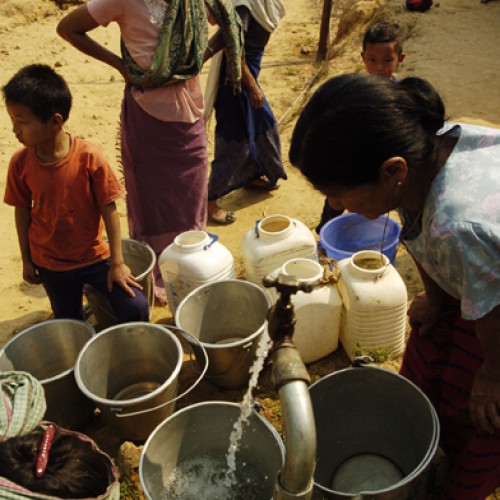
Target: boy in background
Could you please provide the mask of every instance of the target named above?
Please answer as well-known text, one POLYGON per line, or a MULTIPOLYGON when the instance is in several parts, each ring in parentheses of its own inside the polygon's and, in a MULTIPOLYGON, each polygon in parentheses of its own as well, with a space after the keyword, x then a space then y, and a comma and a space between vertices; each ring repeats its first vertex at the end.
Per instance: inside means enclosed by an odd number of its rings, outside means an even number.
MULTIPOLYGON (((381 21, 370 26, 365 33, 363 39, 361 57, 365 66, 367 73, 377 75, 391 80, 397 82, 398 80, 394 74, 404 59, 406 55, 403 49, 403 32, 399 25, 393 22, 387 21, 381 21)), ((336 209, 330 206, 326 198, 325 200, 320 221, 315 231, 319 234, 322 227, 330 220, 342 214, 343 210, 336 209)))
POLYGON ((148 303, 139 285, 124 262, 121 247, 120 221, 114 200, 124 196, 124 190, 99 148, 64 131, 64 125, 69 116, 72 100, 70 91, 63 78, 46 65, 35 64, 21 68, 2 89, 7 111, 12 121, 14 134, 25 147, 14 154, 9 164, 4 202, 15 207, 15 219, 23 266, 23 279, 32 284, 43 284, 51 303, 52 310, 56 318, 84 319, 82 302, 83 286, 88 283, 107 297, 119 322, 149 321, 148 303), (104 219, 109 245, 101 239, 104 219))

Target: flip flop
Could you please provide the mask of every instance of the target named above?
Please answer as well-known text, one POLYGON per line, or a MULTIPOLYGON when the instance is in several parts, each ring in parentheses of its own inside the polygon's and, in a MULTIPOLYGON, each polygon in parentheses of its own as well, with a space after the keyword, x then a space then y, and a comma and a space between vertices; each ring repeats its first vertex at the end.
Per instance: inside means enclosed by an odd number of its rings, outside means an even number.
POLYGON ((278 189, 279 188, 279 184, 277 182, 273 184, 268 180, 264 178, 258 178, 245 185, 245 189, 254 190, 269 191, 273 191, 278 189))
POLYGON ((223 225, 227 225, 231 224, 236 221, 236 216, 234 212, 227 211, 223 217, 217 217, 214 215, 210 213, 208 213, 208 221, 216 224, 223 225))

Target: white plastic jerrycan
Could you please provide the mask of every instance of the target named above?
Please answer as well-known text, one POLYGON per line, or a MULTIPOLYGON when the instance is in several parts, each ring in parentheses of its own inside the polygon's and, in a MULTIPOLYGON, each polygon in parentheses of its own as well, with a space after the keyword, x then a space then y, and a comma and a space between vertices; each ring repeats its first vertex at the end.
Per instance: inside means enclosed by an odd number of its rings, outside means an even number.
POLYGON ((289 259, 302 257, 318 261, 317 243, 314 235, 310 229, 301 222, 284 215, 276 214, 257 221, 254 228, 247 232, 243 239, 242 246, 242 252, 245 272, 247 280, 261 286, 264 277, 282 266, 289 259))
MULTIPOLYGON (((312 363, 334 352, 338 346, 339 334, 342 306, 342 301, 335 282, 317 285, 310 293, 300 291, 291 296, 296 319, 293 341, 300 353, 304 364, 312 363)), ((324 277, 324 269, 319 263, 310 259, 296 258, 286 262, 281 269, 282 274, 294 276, 303 282, 314 282, 324 277)))
POLYGON ((159 258, 159 266, 166 290, 168 303, 172 313, 175 313, 177 307, 185 296, 196 288, 209 282, 235 278, 234 258, 229 250, 219 242, 216 235, 204 231, 195 230, 184 232, 178 235, 171 244, 164 249, 159 258))
POLYGON ((365 250, 356 253, 350 257, 339 262, 340 272, 338 283, 338 289, 343 303, 340 333, 340 340, 346 352, 351 359, 359 355, 384 354, 390 357, 396 357, 404 351, 407 320, 407 291, 404 281, 386 256, 377 251, 365 250))

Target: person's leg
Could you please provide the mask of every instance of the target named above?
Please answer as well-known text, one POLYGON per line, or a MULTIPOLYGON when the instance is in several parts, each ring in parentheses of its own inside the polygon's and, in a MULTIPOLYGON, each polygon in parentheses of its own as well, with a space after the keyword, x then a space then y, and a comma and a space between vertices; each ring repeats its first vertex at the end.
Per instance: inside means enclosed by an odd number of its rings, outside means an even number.
POLYGON ((49 298, 54 315, 56 319, 71 319, 84 320, 82 300, 83 290, 83 284, 80 280, 78 274, 78 270, 61 271, 53 271, 39 267, 38 270, 42 280, 43 285, 49 298))
POLYGON ((131 297, 122 287, 115 283, 110 293, 107 288, 107 276, 109 268, 109 261, 103 261, 96 264, 80 269, 81 278, 83 282, 90 285, 105 296, 109 301, 118 322, 123 323, 137 321, 149 321, 149 308, 147 299, 140 289, 134 289, 135 293, 135 297, 131 297))
POLYGON ((329 203, 327 198, 325 198, 321 216, 319 224, 316 227, 316 232, 319 234, 323 226, 330 220, 343 214, 343 210, 337 210, 331 207, 329 203))

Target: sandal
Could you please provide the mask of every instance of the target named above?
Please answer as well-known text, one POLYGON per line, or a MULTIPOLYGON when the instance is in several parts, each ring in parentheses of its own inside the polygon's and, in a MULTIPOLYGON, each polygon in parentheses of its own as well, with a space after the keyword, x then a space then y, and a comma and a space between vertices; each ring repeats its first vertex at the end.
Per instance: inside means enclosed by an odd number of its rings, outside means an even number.
POLYGON ((224 216, 217 216, 211 213, 208 213, 208 221, 216 224, 223 225, 227 225, 231 224, 236 221, 236 216, 234 212, 226 211, 224 216))
POLYGON ((277 182, 273 183, 269 180, 263 177, 254 180, 244 186, 246 189, 255 190, 272 191, 276 190, 280 187, 277 182))

